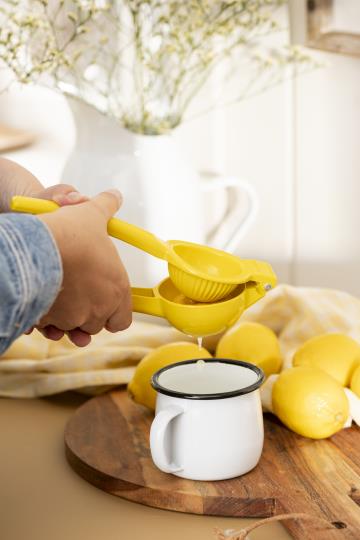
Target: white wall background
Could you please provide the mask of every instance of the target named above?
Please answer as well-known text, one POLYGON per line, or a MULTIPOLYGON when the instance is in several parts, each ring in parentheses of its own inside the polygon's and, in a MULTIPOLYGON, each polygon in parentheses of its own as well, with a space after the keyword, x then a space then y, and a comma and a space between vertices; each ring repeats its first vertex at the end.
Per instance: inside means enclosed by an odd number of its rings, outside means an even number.
MULTIPOLYGON (((182 126, 175 134, 198 168, 206 169, 221 166, 222 172, 248 178, 256 189, 260 200, 260 211, 257 221, 238 249, 241 257, 254 257, 269 260, 274 266, 282 282, 340 288, 360 295, 360 207, 360 59, 331 55, 322 55, 329 65, 297 79, 294 83, 286 83, 259 96, 215 115, 211 115, 182 126), (216 152, 213 147, 220 140, 223 146, 216 152)), ((29 168, 48 185, 59 180, 62 168, 74 142, 75 135, 71 115, 63 98, 45 89, 25 88, 0 96, 0 122, 36 131, 39 141, 31 148, 12 152, 9 157, 29 168)))
POLYGON ((360 59, 335 55, 325 55, 330 66, 296 82, 296 173, 297 192, 296 263, 296 282, 301 283, 335 287, 348 290, 360 295, 360 213, 359 209, 360 195, 360 59))

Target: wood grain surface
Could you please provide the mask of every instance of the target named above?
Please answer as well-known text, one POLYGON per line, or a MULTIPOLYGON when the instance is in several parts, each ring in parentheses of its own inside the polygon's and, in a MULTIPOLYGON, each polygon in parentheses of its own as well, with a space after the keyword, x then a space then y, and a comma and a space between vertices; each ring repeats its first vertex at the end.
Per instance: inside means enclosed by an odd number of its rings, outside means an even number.
POLYGON ((74 470, 86 480, 105 491, 132 501, 159 508, 198 514, 247 517, 267 517, 282 513, 303 512, 329 520, 329 528, 314 521, 288 520, 283 523, 295 539, 308 540, 360 540, 360 430, 355 427, 341 431, 330 439, 319 441, 307 439, 290 432, 271 415, 265 415, 265 446, 260 462, 254 470, 244 476, 229 480, 213 482, 188 481, 162 472, 155 467, 151 459, 149 447, 149 431, 153 416, 148 410, 132 402, 125 391, 121 390, 95 397, 81 406, 70 420, 65 430, 65 440, 67 459, 74 470))

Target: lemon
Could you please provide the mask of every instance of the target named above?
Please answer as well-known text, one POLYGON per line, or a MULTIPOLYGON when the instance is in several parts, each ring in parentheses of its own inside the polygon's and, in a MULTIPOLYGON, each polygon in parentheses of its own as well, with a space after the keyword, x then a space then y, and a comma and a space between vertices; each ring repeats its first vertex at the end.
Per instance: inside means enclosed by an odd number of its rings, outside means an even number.
POLYGON ((353 392, 360 398, 360 366, 358 366, 353 373, 351 380, 350 387, 353 392))
POLYGON ((342 429, 349 415, 349 405, 344 389, 334 378, 318 368, 306 366, 289 368, 280 374, 274 383, 272 393, 272 408, 275 415, 291 430, 303 436, 315 439, 322 439, 330 436, 342 429))
POLYGON ((266 376, 280 371, 282 363, 279 342, 274 332, 267 327, 261 324, 253 322, 244 322, 235 328, 228 331, 219 341, 216 351, 217 358, 228 358, 246 361, 256 365, 262 369, 266 376))
POLYGON ((156 399, 156 392, 152 387, 150 383, 152 377, 154 373, 163 367, 180 361, 201 358, 208 358, 212 356, 207 350, 193 343, 185 342, 177 342, 161 346, 147 354, 140 362, 137 366, 133 377, 128 386, 128 390, 134 401, 155 411, 156 399))
POLYGON ((347 335, 333 333, 335 334, 325 334, 314 337, 307 341, 298 349, 293 358, 293 366, 312 366, 321 369, 330 375, 343 386, 349 386, 352 373, 356 367, 360 362, 360 346, 357 342, 347 335))

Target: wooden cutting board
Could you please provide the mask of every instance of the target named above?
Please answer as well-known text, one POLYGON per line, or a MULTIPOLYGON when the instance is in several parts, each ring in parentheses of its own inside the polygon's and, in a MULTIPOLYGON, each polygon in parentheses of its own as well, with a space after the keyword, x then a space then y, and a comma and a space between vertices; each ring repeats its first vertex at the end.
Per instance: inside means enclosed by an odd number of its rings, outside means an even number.
POLYGON ((334 524, 334 528, 325 528, 314 521, 287 520, 284 524, 295 539, 307 540, 360 540, 360 430, 355 427, 342 431, 328 440, 316 441, 301 437, 289 431, 271 415, 265 415, 265 446, 260 463, 253 471, 236 479, 214 482, 204 482, 185 480, 158 470, 152 463, 149 447, 149 431, 153 415, 142 406, 134 404, 123 389, 93 398, 79 408, 66 427, 65 438, 67 459, 75 471, 86 480, 103 490, 126 499, 158 508, 198 514, 247 517, 267 517, 281 513, 302 512, 323 518, 334 524))

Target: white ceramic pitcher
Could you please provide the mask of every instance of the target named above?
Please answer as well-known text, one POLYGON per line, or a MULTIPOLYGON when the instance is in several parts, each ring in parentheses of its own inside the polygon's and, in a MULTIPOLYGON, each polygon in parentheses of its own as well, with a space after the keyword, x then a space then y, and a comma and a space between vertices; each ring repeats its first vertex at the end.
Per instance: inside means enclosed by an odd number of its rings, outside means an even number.
MULTIPOLYGON (((225 177, 210 173, 201 176, 194 171, 181 153, 177 143, 171 135, 152 136, 135 134, 123 128, 113 119, 106 117, 90 106, 71 97, 69 104, 72 110, 76 128, 76 143, 63 172, 62 181, 75 185, 82 193, 91 196, 105 189, 114 187, 120 190, 124 197, 124 203, 118 214, 120 218, 150 231, 164 239, 181 239, 210 245, 228 251, 234 251, 243 235, 254 220, 257 210, 257 196, 250 185, 234 177, 225 177), (205 208, 209 199, 209 193, 217 190, 222 196, 227 189, 227 210, 219 224, 209 223, 209 218, 205 219, 205 208), (244 216, 244 193, 247 200, 244 216)), ((118 242, 118 248, 133 285, 151 286, 167 275, 166 264, 131 246, 118 242)))

